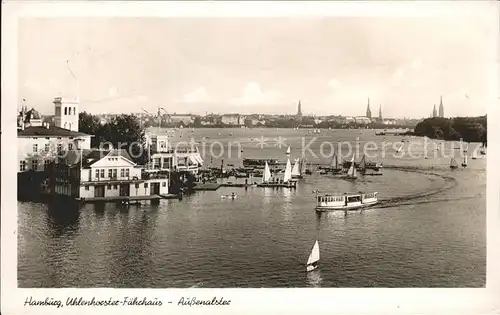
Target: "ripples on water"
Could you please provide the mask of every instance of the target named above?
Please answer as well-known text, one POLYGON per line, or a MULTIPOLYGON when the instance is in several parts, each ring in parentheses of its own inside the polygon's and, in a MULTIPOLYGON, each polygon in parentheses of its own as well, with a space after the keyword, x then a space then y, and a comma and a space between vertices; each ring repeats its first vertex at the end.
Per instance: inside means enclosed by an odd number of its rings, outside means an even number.
POLYGON ((445 165, 440 170, 432 170, 435 175, 386 169, 383 176, 363 177, 354 183, 316 174, 302 180, 296 190, 222 188, 217 191, 199 192, 181 200, 162 200, 159 205, 123 209, 114 205, 87 205, 79 210, 31 203, 19 203, 18 264, 19 287, 329 287, 482 287, 485 283, 486 241, 485 160, 469 161, 469 168, 452 172, 446 169, 446 159, 441 160, 399 161, 400 165, 445 165), (353 212, 346 216, 342 213, 315 214, 312 190, 317 189, 333 192, 373 190, 379 191, 381 199, 404 198, 438 190, 448 184, 450 188, 437 194, 415 199, 398 206, 353 212), (321 254, 320 268, 307 274, 304 265, 316 237, 320 240, 321 254), (238 193, 237 200, 220 199, 222 194, 238 193), (455 179, 452 184, 439 175, 451 176, 455 179))

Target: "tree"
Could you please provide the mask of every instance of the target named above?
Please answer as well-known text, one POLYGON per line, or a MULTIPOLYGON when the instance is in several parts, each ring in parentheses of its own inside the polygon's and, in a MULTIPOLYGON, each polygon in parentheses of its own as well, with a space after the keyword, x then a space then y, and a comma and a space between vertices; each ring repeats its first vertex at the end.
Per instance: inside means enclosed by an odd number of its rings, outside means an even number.
POLYGON ((145 129, 142 127, 138 118, 132 115, 123 114, 112 118, 108 123, 101 125, 97 117, 84 112, 80 114, 79 123, 83 132, 93 135, 92 143, 92 147, 99 147, 106 142, 111 143, 114 148, 127 150, 136 163, 142 164, 148 159, 144 149, 145 147, 145 129))
POLYGON ((100 137, 102 133, 102 126, 98 117, 87 113, 88 112, 79 113, 79 131, 90 135, 94 135, 91 140, 91 147, 98 147, 100 142, 104 141, 100 137))

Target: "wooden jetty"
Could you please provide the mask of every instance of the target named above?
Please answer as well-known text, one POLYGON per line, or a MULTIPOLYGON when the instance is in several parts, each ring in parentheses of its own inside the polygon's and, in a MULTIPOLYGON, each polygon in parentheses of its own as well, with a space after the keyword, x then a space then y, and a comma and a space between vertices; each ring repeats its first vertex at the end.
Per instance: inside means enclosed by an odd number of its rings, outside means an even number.
POLYGON ((219 189, 222 185, 218 183, 205 183, 201 184, 197 184, 193 189, 196 191, 215 191, 219 189))

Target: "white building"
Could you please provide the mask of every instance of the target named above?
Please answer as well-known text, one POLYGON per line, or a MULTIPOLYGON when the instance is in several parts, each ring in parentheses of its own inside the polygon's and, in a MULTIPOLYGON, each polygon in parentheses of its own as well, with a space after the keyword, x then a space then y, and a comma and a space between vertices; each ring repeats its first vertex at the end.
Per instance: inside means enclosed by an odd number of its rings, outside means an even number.
POLYGON ((221 120, 222 124, 228 125, 232 125, 237 126, 244 125, 245 120, 245 116, 242 116, 238 114, 225 114, 221 116, 221 120))
POLYGON ((55 115, 54 120, 55 126, 73 131, 79 131, 79 113, 78 102, 74 100, 70 100, 60 97, 56 97, 53 102, 55 106, 55 115))
POLYGON ((155 179, 142 179, 142 172, 143 169, 133 162, 128 153, 124 150, 91 150, 80 153, 84 157, 81 161, 75 155, 72 162, 69 156, 65 163, 55 165, 57 169, 55 174, 54 192, 57 194, 70 196, 74 198, 83 198, 87 200, 106 198, 127 197, 139 197, 153 195, 167 195, 169 183, 167 178, 155 179))
POLYGON ((358 124, 369 124, 371 123, 371 119, 367 117, 363 116, 357 116, 359 117, 355 117, 355 122, 358 124))
POLYGON ((56 97, 54 101, 55 109, 55 126, 47 123, 43 124, 41 116, 35 109, 28 110, 24 106, 18 116, 18 127, 17 131, 18 145, 18 172, 30 170, 39 171, 43 171, 46 165, 52 161, 56 155, 73 150, 86 149, 90 149, 91 139, 92 135, 90 135, 78 132, 78 104, 75 102, 70 102, 56 97))

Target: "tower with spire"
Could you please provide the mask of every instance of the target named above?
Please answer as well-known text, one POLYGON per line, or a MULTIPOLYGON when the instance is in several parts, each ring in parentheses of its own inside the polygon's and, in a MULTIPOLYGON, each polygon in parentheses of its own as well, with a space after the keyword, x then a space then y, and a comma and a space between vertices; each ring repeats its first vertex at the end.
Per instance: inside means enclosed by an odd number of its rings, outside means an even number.
POLYGON ((441 95, 439 110, 439 117, 444 118, 444 110, 442 97, 441 95))
POLYGON ((370 104, 369 100, 370 101, 368 97, 368 102, 366 112, 366 117, 371 118, 369 119, 373 118, 371 116, 370 104))
POLYGON ((379 113, 378 117, 381 122, 383 119, 381 105, 380 103, 379 108, 379 113))
POLYGON ((299 99, 298 105, 297 118, 301 118, 302 117, 301 102, 299 99))
POLYGON ((435 117, 437 117, 437 112, 435 104, 434 105, 432 115, 433 119, 435 117))

